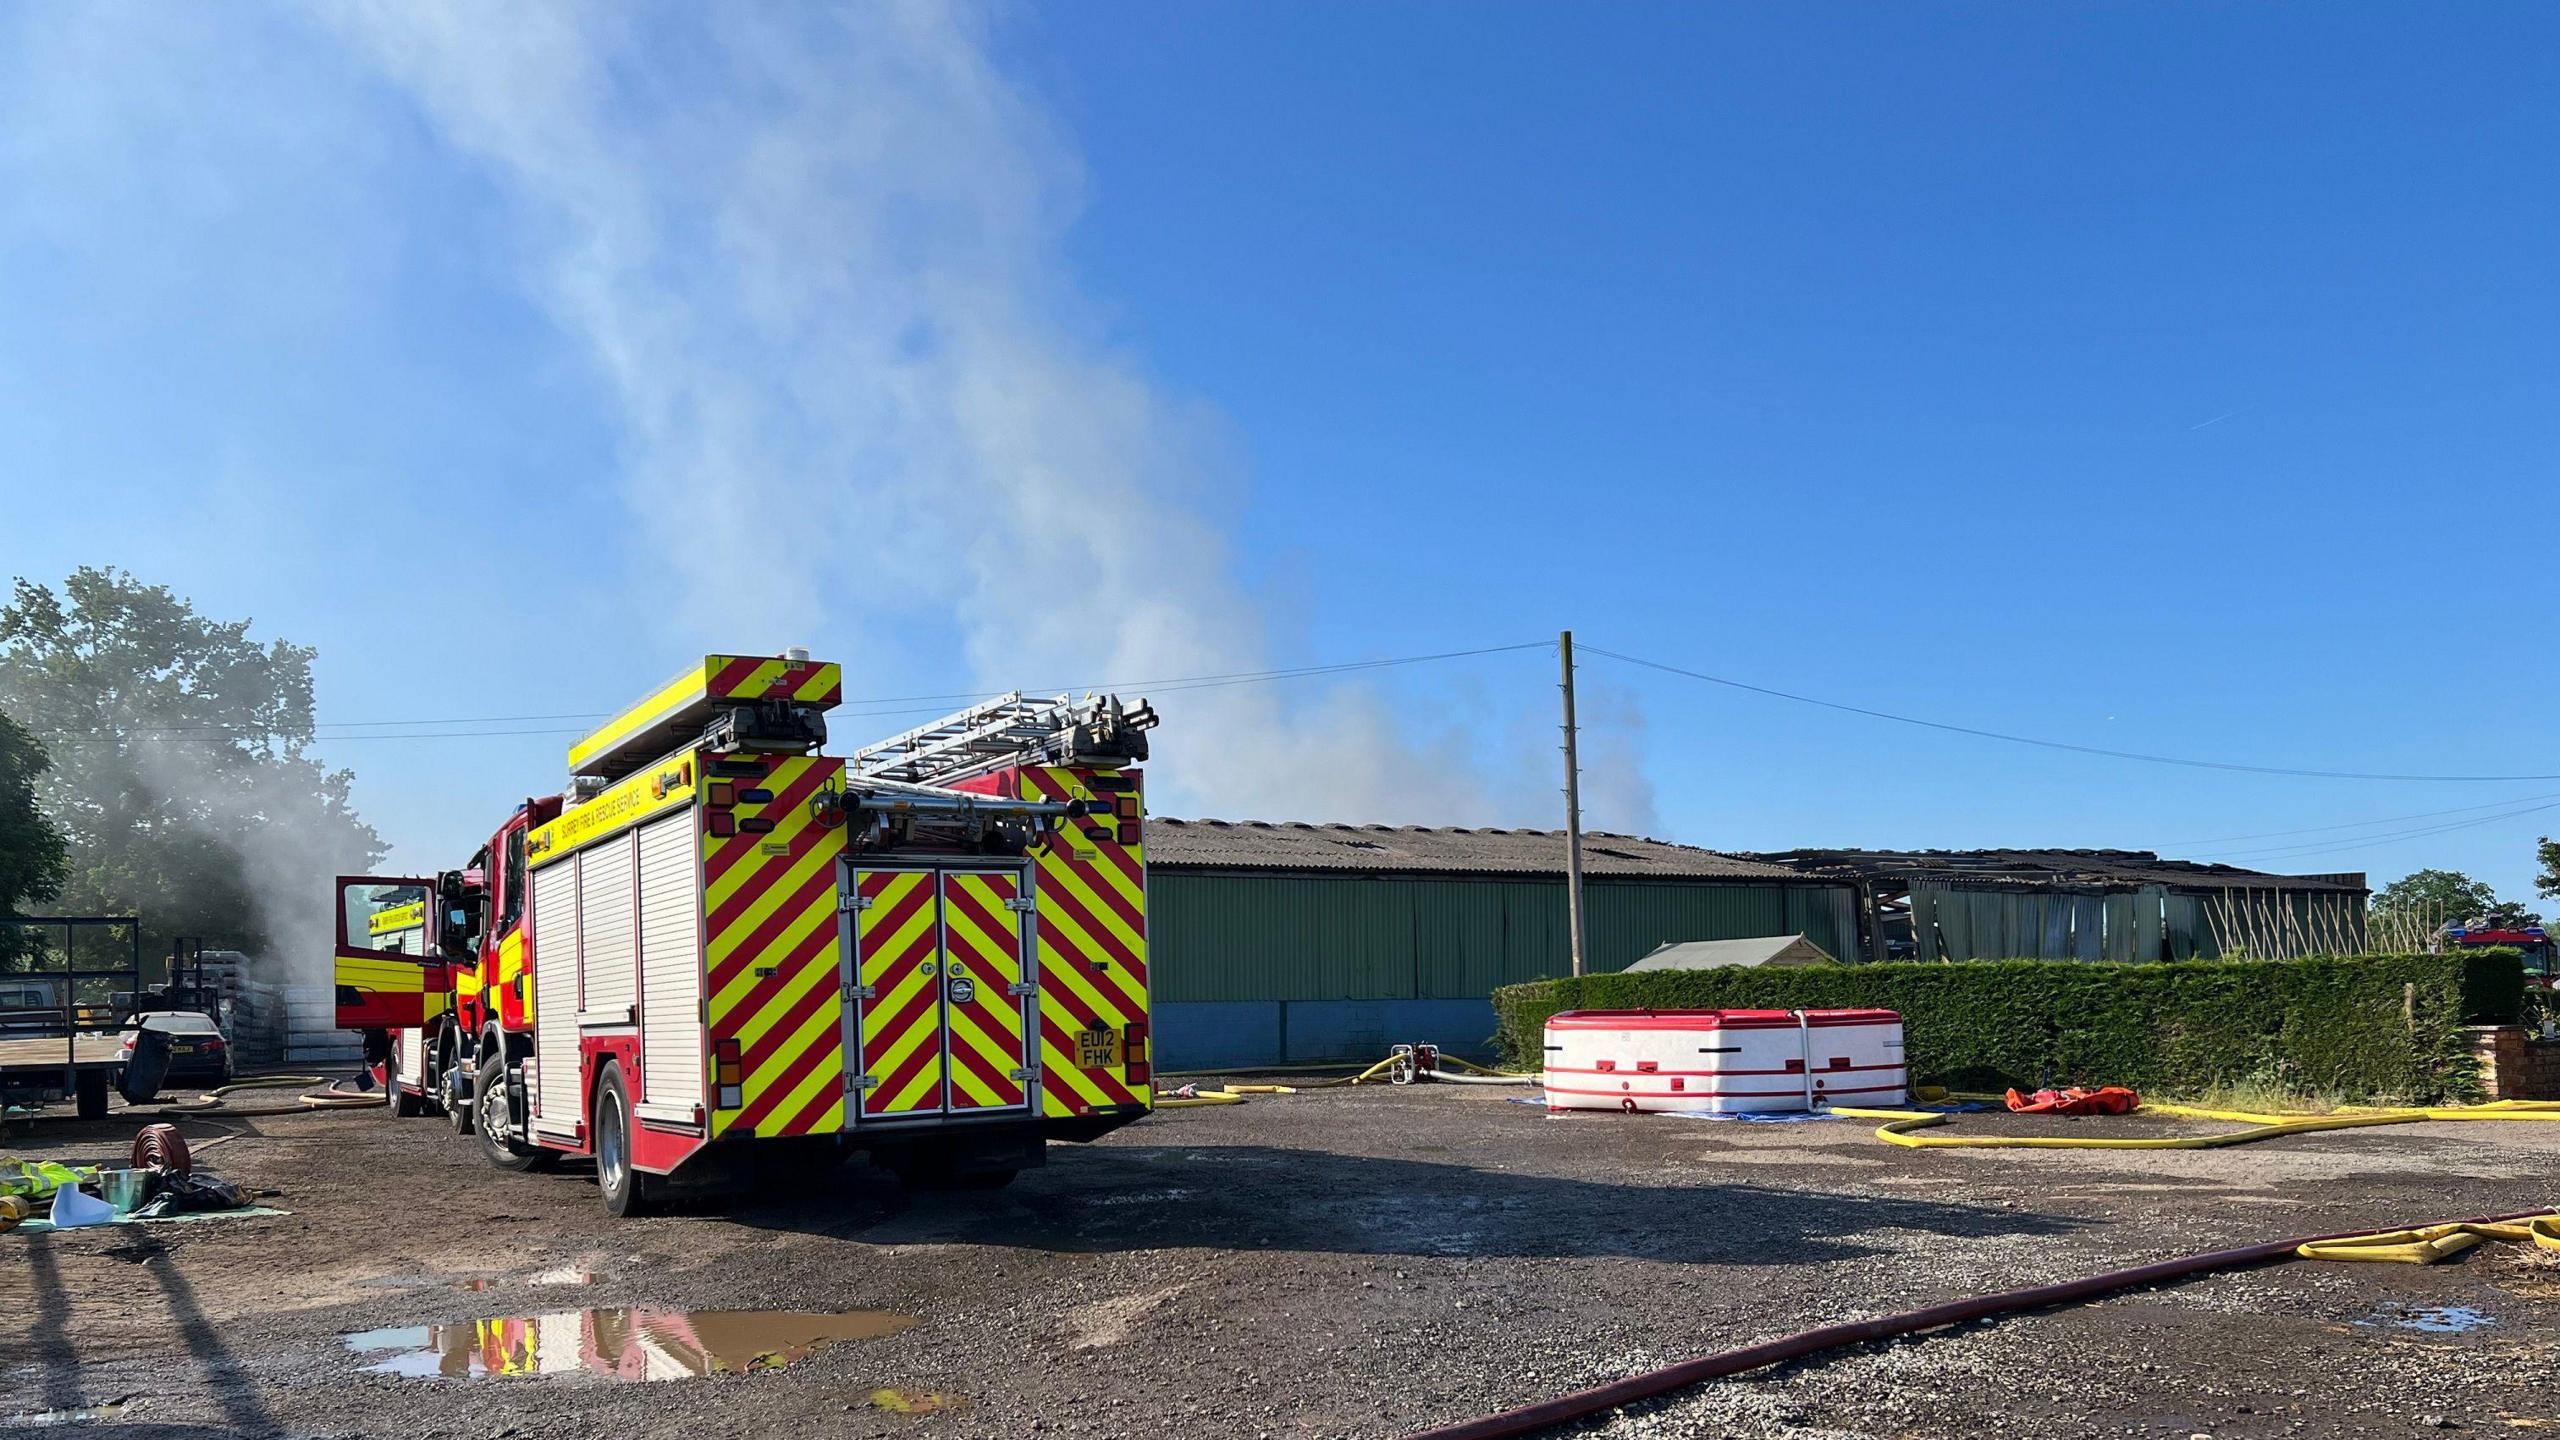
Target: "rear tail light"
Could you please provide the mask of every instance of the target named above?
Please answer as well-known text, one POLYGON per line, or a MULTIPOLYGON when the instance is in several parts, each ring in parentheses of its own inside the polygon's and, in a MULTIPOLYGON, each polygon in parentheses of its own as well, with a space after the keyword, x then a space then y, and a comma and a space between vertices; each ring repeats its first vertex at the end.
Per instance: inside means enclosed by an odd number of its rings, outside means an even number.
POLYGON ((731 1110, 741 1108, 743 1104, 743 1063, 741 1043, 733 1038, 718 1041, 715 1047, 715 1080, 717 1088, 716 1104, 718 1109, 731 1110))
POLYGON ((1152 1069, 1148 1051, 1149 1028, 1146 1021, 1132 1021, 1125 1028, 1124 1077, 1130 1085, 1142 1085, 1151 1083, 1152 1069))
POLYGON ((208 1051, 220 1051, 226 1048, 226 1041, 219 1037, 208 1037, 201 1044, 202 1049, 208 1051))
POLYGON ((1134 796, 1121 796, 1114 802, 1114 813, 1117 819, 1127 822, 1137 822, 1140 818, 1140 800, 1134 796))
POLYGON ((713 837, 727 837, 737 833, 736 817, 730 811, 714 809, 706 813, 707 832, 713 837))

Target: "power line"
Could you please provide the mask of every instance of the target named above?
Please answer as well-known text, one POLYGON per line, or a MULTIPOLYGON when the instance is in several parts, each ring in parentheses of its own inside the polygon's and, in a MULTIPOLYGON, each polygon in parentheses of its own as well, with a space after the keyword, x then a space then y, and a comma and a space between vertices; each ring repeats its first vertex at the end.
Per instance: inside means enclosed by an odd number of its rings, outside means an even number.
POLYGON ((458 717, 406 720, 338 721, 314 722, 324 727, 349 728, 375 728, 411 725, 451 725, 530 722, 556 720, 598 719, 609 718, 615 712, 561 712, 549 714, 496 716, 488 717, 458 717))
POLYGON ((2519 797, 2473 805, 2330 825, 2167 842, 2164 848, 2185 848, 2236 841, 2322 833, 2385 825, 2410 820, 2465 814, 2546 800, 2560 800, 2560 793, 2519 797))
POLYGON ((2560 799, 2486 816, 2335 842, 2315 842, 2301 845, 2214 852, 2215 858, 2247 857, 2261 861, 2304 858, 2308 856, 2357 849, 2443 834, 2560 808, 2560 799))
POLYGON ((1794 693, 1674 666, 1588 645, 1585 651, 1636 666, 1797 703, 1914 726, 2002 742, 2094 756, 2200 769, 2306 778, 2378 781, 2455 783, 2545 781, 2560 780, 2560 774, 2431 774, 2341 771, 2208 760, 2112 749, 2007 733, 1895 713, 1794 693))
MULTIPOLYGON (((1295 667, 1097 684, 1025 688, 1027 693, 1061 693, 1142 691, 1172 693, 1345 674, 1552 647, 1553 641, 1533 642, 1295 667)), ((149 727, 106 736, 51 736, 47 744, 112 744, 147 741, 218 744, 279 733, 270 729, 206 725, 149 727)), ((563 712, 538 715, 396 719, 316 723, 317 731, 364 728, 388 732, 394 727, 498 724, 560 719, 606 719, 619 712, 563 712)), ((835 713, 840 718, 894 718, 942 713, 940 705, 891 709, 871 708, 925 700, 966 701, 986 698, 987 692, 974 691, 943 694, 861 698, 844 702, 835 713)), ((317 733, 311 742, 465 738, 586 734, 586 728, 498 730, 410 730, 399 733, 351 734, 317 733)))

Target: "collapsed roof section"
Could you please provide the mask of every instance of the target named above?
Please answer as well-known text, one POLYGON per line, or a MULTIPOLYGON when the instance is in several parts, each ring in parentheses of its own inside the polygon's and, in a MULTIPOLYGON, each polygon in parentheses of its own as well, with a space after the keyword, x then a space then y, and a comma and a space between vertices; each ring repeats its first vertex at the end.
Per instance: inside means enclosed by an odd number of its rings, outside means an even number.
MULTIPOLYGON (((1566 867, 1565 833, 1552 830, 1166 819, 1149 819, 1145 836, 1150 867, 1202 870, 1337 871, 1383 873, 1459 873, 1562 877, 1566 867)), ((1584 832, 1584 874, 1597 877, 1714 880, 1783 885, 1839 884, 1783 866, 1688 846, 1604 832, 1584 832)))
POLYGON ((2225 865, 2163 858, 2150 850, 2052 849, 1928 850, 1803 849, 1752 853, 1747 858, 1826 878, 1862 880, 1880 890, 1907 889, 1913 882, 1973 889, 2031 889, 2086 893, 2124 892, 2151 887, 2190 893, 2253 890, 2362 895, 2369 890, 2363 873, 2280 875, 2225 865))

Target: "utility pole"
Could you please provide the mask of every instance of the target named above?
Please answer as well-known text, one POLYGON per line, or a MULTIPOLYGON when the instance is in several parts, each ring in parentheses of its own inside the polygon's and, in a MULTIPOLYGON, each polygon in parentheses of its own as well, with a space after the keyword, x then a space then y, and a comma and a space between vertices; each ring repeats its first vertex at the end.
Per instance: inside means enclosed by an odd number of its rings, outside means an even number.
POLYGON ((1563 754, 1565 763, 1566 832, 1568 845, 1567 866, 1567 892, 1572 974, 1578 977, 1587 973, 1577 734, 1575 707, 1575 672, 1572 631, 1560 631, 1563 754))

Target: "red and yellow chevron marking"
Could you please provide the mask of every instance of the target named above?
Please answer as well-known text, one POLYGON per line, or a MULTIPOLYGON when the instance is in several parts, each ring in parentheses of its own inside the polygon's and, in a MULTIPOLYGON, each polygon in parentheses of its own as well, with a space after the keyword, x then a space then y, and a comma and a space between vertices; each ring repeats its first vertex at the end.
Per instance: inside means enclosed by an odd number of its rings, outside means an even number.
POLYGON ((856 883, 865 905, 858 911, 856 942, 858 976, 869 995, 861 1010, 862 1072, 874 1082, 863 1092, 862 1115, 883 1116, 942 1109, 944 1073, 940 920, 935 871, 858 871, 856 883))
POLYGON ((841 670, 837 664, 824 662, 793 662, 773 657, 735 656, 707 656, 704 694, 718 699, 785 699, 828 706, 839 704, 841 697, 841 670))
MULTIPOLYGON (((1078 1040, 1085 1031, 1119 1030, 1148 1016, 1143 845, 1120 846, 1107 820, 1063 820, 1035 854, 1040 1044, 1044 1115, 1065 1116, 1108 1107, 1148 1104, 1150 1088, 1129 1086, 1120 1067, 1088 1068, 1081 1064, 1078 1040)), ((1026 767, 1016 773, 1020 799, 1115 799, 1138 791, 1095 790, 1091 782, 1104 778, 1139 783, 1134 772, 1081 771, 1059 767, 1026 767)))
POLYGON ((828 757, 723 757, 763 764, 764 776, 733 778, 738 790, 766 789, 772 800, 734 805, 738 834, 703 836, 705 961, 708 1026, 712 1041, 737 1040, 743 1057, 742 1105, 714 1113, 713 1135, 742 1131, 765 1137, 832 1132, 843 1124, 842 990, 839 976, 837 884, 845 833, 815 824, 808 803, 821 789, 841 787, 842 760, 828 757), (749 821, 770 821, 771 831, 751 831, 749 821))
POLYGON ((787 699, 830 708, 841 701, 841 671, 838 664, 768 657, 713 654, 688 667, 641 701, 568 747, 571 773, 627 773, 637 764, 680 742, 667 728, 689 735, 720 701, 787 699))
POLYGON ((943 879, 946 996, 950 995, 949 981, 970 980, 969 1000, 948 999, 950 1108, 955 1111, 1009 1108, 1026 1104, 1026 1085, 1013 1074, 1025 1066, 1024 1005, 1012 988, 1023 981, 1020 914, 1009 906, 1019 897, 1021 881, 1015 873, 949 871, 943 879))

